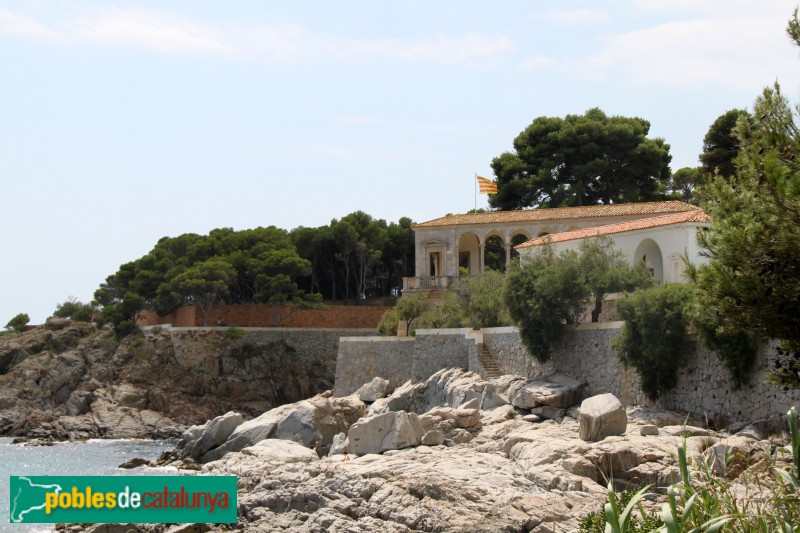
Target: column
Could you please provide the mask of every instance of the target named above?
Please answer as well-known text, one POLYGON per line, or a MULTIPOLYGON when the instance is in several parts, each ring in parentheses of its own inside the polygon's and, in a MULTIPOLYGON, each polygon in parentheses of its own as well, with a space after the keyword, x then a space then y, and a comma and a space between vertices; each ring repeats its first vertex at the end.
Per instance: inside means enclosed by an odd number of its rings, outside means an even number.
POLYGON ((510 237, 509 239, 507 235, 506 238, 504 242, 505 246, 505 267, 507 271, 510 266, 511 260, 511 246, 510 237))

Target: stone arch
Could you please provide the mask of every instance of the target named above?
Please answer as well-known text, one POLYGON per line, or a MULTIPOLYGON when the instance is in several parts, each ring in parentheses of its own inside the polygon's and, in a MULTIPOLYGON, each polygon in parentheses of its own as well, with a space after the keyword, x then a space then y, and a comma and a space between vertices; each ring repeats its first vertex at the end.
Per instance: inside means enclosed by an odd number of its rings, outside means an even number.
POLYGON ((510 240, 511 251, 510 249, 511 258, 514 259, 519 257, 519 253, 514 247, 531 239, 529 233, 522 230, 518 230, 513 232, 510 240))
POLYGON ((537 238, 556 233, 556 229, 549 227, 548 227, 541 229, 537 234, 537 238))
POLYGON ((663 260, 661 249, 654 239, 646 238, 640 242, 633 256, 634 264, 638 261, 644 261, 654 278, 659 281, 664 281, 663 260))
POLYGON ((496 231, 492 231, 485 236, 484 243, 484 269, 491 269, 500 271, 504 271, 506 266, 506 256, 505 241, 502 235, 496 231))
POLYGON ((480 258, 481 249, 479 236, 472 232, 466 232, 458 237, 458 264, 459 276, 463 272, 462 267, 467 268, 467 275, 474 276, 480 274, 480 267, 481 263, 480 258))

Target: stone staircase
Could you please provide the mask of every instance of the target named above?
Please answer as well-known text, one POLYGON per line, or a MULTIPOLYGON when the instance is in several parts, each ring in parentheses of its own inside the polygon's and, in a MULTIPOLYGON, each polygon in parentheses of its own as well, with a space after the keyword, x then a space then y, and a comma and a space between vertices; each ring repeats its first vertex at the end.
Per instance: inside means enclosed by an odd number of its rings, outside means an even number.
POLYGON ((501 376, 501 372, 496 360, 489 352, 485 344, 481 343, 478 347, 478 359, 480 364, 484 370, 486 379, 493 379, 501 376))

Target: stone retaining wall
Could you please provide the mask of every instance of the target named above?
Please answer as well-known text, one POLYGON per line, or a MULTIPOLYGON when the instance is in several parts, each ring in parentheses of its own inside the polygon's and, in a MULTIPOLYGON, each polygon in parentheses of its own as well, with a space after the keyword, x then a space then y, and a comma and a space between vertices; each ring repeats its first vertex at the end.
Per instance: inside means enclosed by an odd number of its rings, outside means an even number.
POLYGON ((340 341, 336 371, 335 392, 336 396, 346 396, 351 394, 374 377, 378 376, 389 380, 394 387, 400 386, 412 376, 412 362, 414 358, 415 339, 411 337, 373 337, 343 337, 340 341))
POLYGON ((469 368, 470 353, 476 353, 476 343, 474 333, 468 329, 421 329, 416 331, 416 340, 413 353, 412 371, 411 376, 418 380, 423 380, 443 368, 469 368))
MULTIPOLYGON (((565 328, 562 339, 554 348, 551 359, 547 364, 540 364, 527 353, 516 328, 492 328, 476 331, 465 329, 439 330, 418 330, 414 340, 404 347, 404 356, 412 359, 406 366, 393 362, 391 381, 403 381, 401 374, 408 367, 407 379, 424 379, 441 368, 457 367, 482 372, 476 356, 482 342, 497 361, 502 373, 534 377, 560 371, 587 383, 587 395, 612 392, 626 405, 653 405, 639 389, 640 380, 634 369, 626 369, 619 361, 610 343, 619 332, 623 322, 584 324, 565 328)), ((775 357, 775 345, 764 345, 759 351, 756 368, 762 369, 755 373, 748 385, 735 389, 718 357, 690 337, 686 348, 690 353, 688 367, 679 370, 678 386, 655 403, 666 408, 692 412, 700 416, 731 421, 755 420, 785 413, 793 405, 800 406, 800 390, 786 391, 764 383, 767 371, 775 357)), ((382 369, 377 365, 371 365, 367 373, 343 360, 343 351, 351 348, 342 342, 337 369, 337 395, 339 376, 350 376, 348 386, 356 388, 376 376, 382 376, 382 369)), ((379 354, 372 354, 373 362, 380 359, 379 354)))

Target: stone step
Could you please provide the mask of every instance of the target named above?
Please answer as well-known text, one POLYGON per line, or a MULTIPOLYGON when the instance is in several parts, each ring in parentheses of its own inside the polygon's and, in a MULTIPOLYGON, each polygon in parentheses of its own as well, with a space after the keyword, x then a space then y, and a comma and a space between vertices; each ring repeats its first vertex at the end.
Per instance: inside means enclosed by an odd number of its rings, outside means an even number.
POLYGON ((481 345, 482 349, 478 351, 478 359, 488 379, 500 377, 501 373, 496 361, 492 355, 489 352, 485 345, 481 345))

